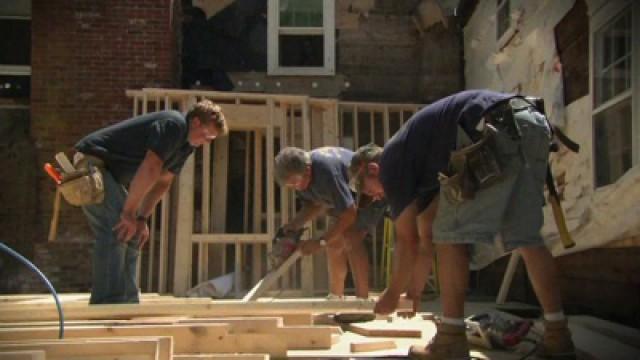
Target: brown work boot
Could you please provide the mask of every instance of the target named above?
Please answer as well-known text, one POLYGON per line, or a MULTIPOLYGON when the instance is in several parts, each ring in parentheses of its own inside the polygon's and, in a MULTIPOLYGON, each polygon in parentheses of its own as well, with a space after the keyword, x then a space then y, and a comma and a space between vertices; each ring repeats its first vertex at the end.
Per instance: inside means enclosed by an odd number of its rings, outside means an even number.
POLYGON ((426 347, 418 346, 411 346, 409 353, 409 357, 413 359, 438 360, 451 359, 470 359, 469 346, 466 335, 465 326, 458 326, 436 322, 437 333, 431 341, 426 347))
POLYGON ((559 321, 544 321, 545 332, 544 333, 542 343, 537 352, 536 355, 541 358, 560 359, 576 359, 576 351, 571 337, 571 333, 569 329, 567 319, 559 321))

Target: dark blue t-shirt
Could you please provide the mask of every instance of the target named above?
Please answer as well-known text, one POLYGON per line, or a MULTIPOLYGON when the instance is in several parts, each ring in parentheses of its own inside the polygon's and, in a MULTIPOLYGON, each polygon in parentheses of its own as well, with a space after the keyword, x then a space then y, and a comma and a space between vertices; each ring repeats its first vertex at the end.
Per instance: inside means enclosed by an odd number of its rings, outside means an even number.
POLYGON ((338 215, 348 208, 354 205, 355 201, 351 190, 349 186, 348 168, 354 153, 348 149, 337 147, 324 147, 315 149, 311 151, 311 182, 306 190, 298 192, 299 197, 305 201, 319 202, 331 209, 330 213, 334 215, 338 215))
POLYGON ((189 155, 193 152, 193 148, 188 141, 188 124, 184 116, 176 111, 161 111, 141 115, 98 130, 86 136, 75 145, 75 149, 83 153, 95 156, 103 160, 106 168, 120 184, 128 185, 142 162, 148 150, 152 151, 163 160, 163 168, 175 174, 179 173, 189 155))
POLYGON ((391 215, 394 220, 411 202, 419 197, 427 204, 431 202, 439 190, 438 173, 447 169, 451 152, 456 148, 458 124, 469 133, 473 133, 475 127, 485 112, 497 104, 515 96, 486 90, 467 90, 441 99, 423 108, 411 117, 405 125, 385 144, 380 163, 381 170, 380 177, 391 211, 391 215))

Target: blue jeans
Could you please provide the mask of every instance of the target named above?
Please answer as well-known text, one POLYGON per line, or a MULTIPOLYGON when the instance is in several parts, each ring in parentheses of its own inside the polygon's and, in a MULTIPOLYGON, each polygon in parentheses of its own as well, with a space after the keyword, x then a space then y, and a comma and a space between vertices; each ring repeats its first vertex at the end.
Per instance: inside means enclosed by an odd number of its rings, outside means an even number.
POLYGON ((127 243, 120 242, 117 238, 113 228, 118 222, 128 193, 123 186, 117 182, 109 172, 103 169, 103 178, 105 189, 104 201, 99 204, 88 205, 82 207, 83 211, 96 238, 93 255, 92 278, 92 284, 90 304, 139 303, 138 288, 136 282, 136 270, 139 253, 138 246, 139 241, 135 238, 127 243))

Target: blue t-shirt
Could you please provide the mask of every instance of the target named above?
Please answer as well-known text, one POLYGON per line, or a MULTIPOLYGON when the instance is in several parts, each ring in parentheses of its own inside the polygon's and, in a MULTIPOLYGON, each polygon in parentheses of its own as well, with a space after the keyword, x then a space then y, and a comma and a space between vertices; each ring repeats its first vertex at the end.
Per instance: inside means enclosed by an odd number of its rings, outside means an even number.
POLYGON ((391 212, 391 216, 394 220, 411 202, 419 197, 428 205, 439 191, 438 173, 447 169, 451 152, 456 148, 458 125, 471 134, 485 112, 497 104, 515 96, 486 90, 468 90, 441 99, 423 108, 411 117, 405 125, 385 144, 380 163, 381 170, 380 177, 391 212))
POLYGON ((163 168, 175 174, 179 173, 189 155, 193 152, 193 148, 188 141, 188 124, 184 116, 176 111, 161 111, 141 115, 98 130, 86 136, 75 145, 75 149, 83 153, 95 156, 103 160, 106 168, 120 184, 126 185, 130 183, 148 150, 152 151, 163 160, 163 168))
POLYGON ((351 190, 349 186, 348 168, 354 153, 348 149, 337 147, 325 147, 315 149, 311 151, 311 182, 306 190, 298 192, 298 196, 303 200, 312 202, 321 203, 331 209, 330 213, 334 215, 338 215, 348 208, 354 205, 355 201, 351 190))

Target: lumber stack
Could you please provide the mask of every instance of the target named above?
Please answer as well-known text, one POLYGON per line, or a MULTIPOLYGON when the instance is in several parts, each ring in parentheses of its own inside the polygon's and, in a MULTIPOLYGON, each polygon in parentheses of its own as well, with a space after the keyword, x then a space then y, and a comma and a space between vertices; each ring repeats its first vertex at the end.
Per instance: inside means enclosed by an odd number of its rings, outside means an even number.
POLYGON ((371 311, 375 303, 361 300, 287 299, 247 302, 236 300, 187 299, 149 294, 142 295, 140 304, 88 305, 88 294, 70 294, 61 296, 65 320, 64 339, 58 339, 59 333, 58 314, 51 296, 34 295, 0 296, 0 360, 15 359, 74 359, 177 360, 238 358, 251 359, 286 358, 294 351, 330 351, 342 331, 338 326, 313 324, 315 315, 348 311, 371 311))

